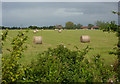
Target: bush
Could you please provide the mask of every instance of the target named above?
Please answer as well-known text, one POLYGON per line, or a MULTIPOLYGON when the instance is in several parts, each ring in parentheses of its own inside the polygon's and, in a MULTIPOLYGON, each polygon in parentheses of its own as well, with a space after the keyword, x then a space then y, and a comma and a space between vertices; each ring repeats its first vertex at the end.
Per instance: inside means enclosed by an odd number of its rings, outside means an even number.
POLYGON ((30 65, 24 66, 23 71, 24 69, 24 74, 23 78, 24 80, 23 82, 31 81, 33 82, 37 81, 42 82, 63 82, 67 83, 72 82, 107 82, 113 75, 117 75, 113 72, 113 67, 105 66, 104 62, 102 60, 99 55, 93 57, 92 62, 89 62, 88 59, 85 58, 86 53, 88 52, 90 48, 88 47, 87 47, 81 51, 79 50, 73 51, 64 47, 64 45, 60 45, 56 48, 50 48, 46 51, 41 54, 38 55, 38 59, 33 61, 32 62, 30 65))
MULTIPOLYGON (((4 56, 2 58, 2 83, 8 83, 15 82, 21 78, 22 76, 22 74, 20 68, 20 63, 19 65, 18 60, 22 57, 22 53, 26 47, 27 46, 23 47, 25 46, 23 45, 27 39, 27 35, 26 37, 25 32, 19 32, 17 36, 14 38, 13 39, 11 43, 12 47, 11 45, 12 49, 7 49, 10 53, 10 55, 4 56)), ((2 44, 3 46, 4 42, 6 39, 8 31, 5 31, 2 36, 2 44)))
POLYGON ((44 53, 37 55, 39 56, 38 60, 32 62, 29 66, 29 67, 26 68, 26 67, 24 68, 25 72, 25 74, 24 78, 27 80, 39 81, 44 82, 75 82, 80 81, 76 79, 79 79, 74 77, 79 77, 81 76, 76 73, 80 71, 76 68, 80 67, 80 62, 82 62, 86 53, 87 53, 89 49, 88 47, 83 51, 72 51, 66 48, 65 49, 63 45, 59 45, 58 47, 53 49, 49 48, 48 51, 42 52, 44 53), (28 68, 30 69, 28 70, 27 68, 28 68))

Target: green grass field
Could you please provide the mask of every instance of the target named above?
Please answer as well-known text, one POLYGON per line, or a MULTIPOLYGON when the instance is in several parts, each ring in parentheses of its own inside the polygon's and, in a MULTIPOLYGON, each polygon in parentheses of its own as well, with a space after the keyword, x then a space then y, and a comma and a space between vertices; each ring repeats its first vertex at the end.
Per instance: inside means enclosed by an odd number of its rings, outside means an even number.
MULTIPOLYGON (((108 64, 113 64, 117 57, 114 55, 109 55, 108 52, 112 50, 113 50, 113 49, 117 43, 117 38, 115 34, 116 33, 101 32, 103 31, 97 30, 63 30, 62 33, 58 33, 57 31, 51 30, 39 30, 39 32, 35 34, 34 35, 33 30, 30 30, 28 33, 29 38, 28 39, 26 43, 27 47, 28 46, 27 50, 24 51, 23 56, 20 61, 20 62, 25 64, 30 63, 33 59, 37 59, 37 54, 42 52, 46 50, 50 47, 54 48, 55 47, 60 44, 63 44, 68 48, 72 50, 73 50, 77 49, 73 46, 77 46, 80 49, 82 49, 86 47, 88 44, 92 49, 93 47, 93 49, 89 51, 89 53, 85 56, 88 58, 90 58, 94 56, 95 55, 99 54, 105 59, 105 63, 108 64), (80 36, 82 35, 89 35, 91 40, 91 42, 89 43, 81 43, 80 40, 80 36), (33 36, 42 36, 43 42, 43 44, 34 44, 33 41, 33 36)), ((10 42, 8 42, 12 40, 11 37, 13 37, 21 30, 9 30, 8 39, 5 43, 5 45, 3 49, 4 54, 3 55, 3 56, 7 54, 9 54, 9 52, 5 49, 10 48, 10 42)))

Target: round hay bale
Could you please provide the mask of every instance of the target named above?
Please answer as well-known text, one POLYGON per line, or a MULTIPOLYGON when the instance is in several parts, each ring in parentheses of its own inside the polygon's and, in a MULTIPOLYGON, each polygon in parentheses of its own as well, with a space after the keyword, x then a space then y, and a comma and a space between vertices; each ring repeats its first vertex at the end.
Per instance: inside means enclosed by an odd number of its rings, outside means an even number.
POLYGON ((92 27, 91 30, 94 30, 92 27))
POLYGON ((33 31, 33 33, 36 33, 38 31, 33 31))
POLYGON ((63 30, 58 30, 59 33, 63 32, 61 31, 63 30))
POLYGON ((33 38, 33 42, 36 44, 42 44, 42 37, 40 36, 34 36, 33 38))
POLYGON ((38 32, 37 28, 36 31, 37 32, 38 32))
POLYGON ((55 29, 55 31, 58 31, 58 29, 55 29))
POLYGON ((81 36, 80 37, 80 41, 83 43, 90 42, 90 37, 87 35, 83 35, 81 36))

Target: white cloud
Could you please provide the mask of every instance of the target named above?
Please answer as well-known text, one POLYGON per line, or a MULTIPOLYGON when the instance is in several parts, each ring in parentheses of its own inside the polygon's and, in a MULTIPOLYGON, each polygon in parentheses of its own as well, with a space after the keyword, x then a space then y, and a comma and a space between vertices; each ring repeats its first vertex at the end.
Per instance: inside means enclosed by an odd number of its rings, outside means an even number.
POLYGON ((70 8, 61 8, 57 9, 54 13, 55 15, 60 16, 70 16, 83 15, 83 12, 79 12, 75 11, 78 10, 74 8, 68 9, 70 8))

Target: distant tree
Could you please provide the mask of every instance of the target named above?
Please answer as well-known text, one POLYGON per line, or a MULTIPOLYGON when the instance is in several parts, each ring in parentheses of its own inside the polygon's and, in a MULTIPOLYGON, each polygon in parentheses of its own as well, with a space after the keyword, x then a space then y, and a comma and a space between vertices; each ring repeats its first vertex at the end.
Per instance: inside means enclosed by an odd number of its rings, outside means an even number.
POLYGON ((74 23, 70 21, 68 22, 66 22, 65 27, 65 28, 69 29, 73 29, 74 27, 74 23))
POLYGON ((95 23, 96 26, 100 26, 103 22, 104 23, 103 21, 98 21, 98 19, 95 23))
POLYGON ((108 24, 108 22, 101 21, 97 21, 96 20, 95 25, 100 27, 100 29, 106 29, 108 24))
POLYGON ((74 23, 73 29, 76 29, 77 27, 76 23, 75 25, 74 23))
POLYGON ((5 29, 5 27, 3 26, 0 28, 5 29))
POLYGON ((49 29, 54 29, 56 27, 52 26, 49 26, 49 29))
POLYGON ((30 26, 27 28, 33 29, 37 29, 39 27, 35 26, 30 26))
POLYGON ((95 25, 92 24, 88 24, 88 27, 91 28, 95 25))
POLYGON ((31 29, 32 29, 32 26, 27 27, 31 29))
POLYGON ((0 29, 2 29, 2 26, 0 26, 0 29))
POLYGON ((40 28, 42 29, 48 29, 48 27, 44 26, 42 27, 40 28))
POLYGON ((108 22, 96 21, 96 26, 97 26, 101 27, 99 28, 105 31, 116 31, 117 30, 117 26, 115 22, 115 21, 108 22))
POLYGON ((79 24, 76 25, 76 28, 79 29, 83 26, 83 25, 79 23, 79 24))
POLYGON ((17 27, 11 27, 11 29, 17 29, 17 27))

